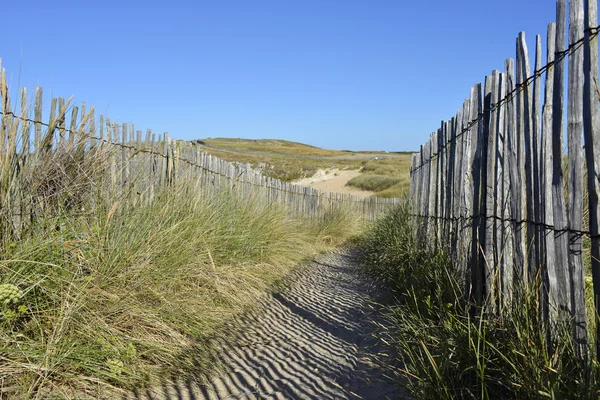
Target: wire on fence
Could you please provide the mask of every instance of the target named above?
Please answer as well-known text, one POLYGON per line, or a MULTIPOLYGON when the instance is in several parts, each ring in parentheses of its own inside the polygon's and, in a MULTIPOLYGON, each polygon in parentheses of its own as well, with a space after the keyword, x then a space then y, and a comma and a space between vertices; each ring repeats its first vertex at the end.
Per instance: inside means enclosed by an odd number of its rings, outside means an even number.
POLYGON ((541 227, 547 230, 558 233, 572 233, 581 236, 586 236, 592 238, 600 238, 600 235, 594 235, 588 230, 580 230, 568 228, 557 228, 552 225, 527 219, 521 219, 519 220, 511 218, 503 218, 498 216, 479 214, 474 216, 448 217, 432 216, 410 213, 410 216, 419 218, 435 220, 449 221, 453 222, 466 221, 471 221, 475 220, 479 221, 482 219, 493 219, 500 222, 509 222, 517 225, 526 224, 541 227))
MULTIPOLYGON (((172 158, 215 175, 228 179, 230 181, 244 183, 254 187, 268 188, 286 194, 292 194, 296 195, 301 194, 270 185, 262 185, 252 182, 238 179, 244 173, 240 173, 236 178, 218 172, 185 158, 177 156, 173 156, 172 158)), ((71 134, 75 133, 84 137, 102 142, 104 144, 111 145, 126 149, 133 150, 137 153, 142 153, 155 155, 166 159, 170 157, 162 153, 144 148, 129 145, 122 143, 110 141, 105 138, 97 137, 90 133, 83 132, 80 126, 80 130, 74 130, 61 128, 61 131, 71 134)), ((20 116, 11 111, 7 112, 0 111, 0 115, 11 116, 11 117, 25 122, 42 125, 49 128, 54 125, 54 129, 58 129, 58 126, 54 124, 50 124, 25 117, 20 116)), ((343 199, 344 202, 358 203, 362 203, 374 201, 371 197, 354 196, 347 199, 343 199)), ((314 194, 307 194, 301 193, 303 197, 318 198, 325 196, 325 192, 314 194)), ((394 199, 377 199, 383 204, 394 204, 394 199)), ((194 146, 194 142, 190 142, 194 146)), ((293 185, 300 187, 300 185, 293 185)))
MULTIPOLYGON (((492 103, 489 109, 484 109, 484 112, 478 114, 478 118, 472 120, 459 132, 452 138, 443 143, 437 152, 433 153, 432 156, 419 165, 411 169, 411 173, 420 169, 431 162, 443 150, 449 145, 465 134, 489 112, 494 112, 502 106, 510 101, 519 93, 527 88, 530 83, 533 82, 557 63, 560 62, 580 48, 586 40, 586 36, 570 44, 566 50, 555 53, 556 58, 539 69, 521 83, 517 83, 514 89, 509 92, 505 97, 495 103, 492 103)), ((589 34, 589 41, 600 33, 600 25, 596 27, 586 29, 585 33, 589 34)))

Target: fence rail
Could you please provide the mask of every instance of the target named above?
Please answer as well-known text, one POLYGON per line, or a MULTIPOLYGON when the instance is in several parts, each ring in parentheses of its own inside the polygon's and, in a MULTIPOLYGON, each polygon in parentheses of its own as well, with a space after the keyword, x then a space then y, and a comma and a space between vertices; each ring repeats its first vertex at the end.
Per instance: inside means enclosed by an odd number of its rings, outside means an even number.
POLYGON ((21 89, 19 98, 20 112, 12 109, 4 69, 0 78, 1 119, 0 136, 0 217, 4 226, 10 226, 11 236, 26 229, 36 217, 44 213, 37 193, 29 188, 33 177, 61 154, 72 159, 73 169, 90 161, 100 151, 107 161, 102 174, 102 197, 108 202, 117 201, 134 204, 149 204, 159 191, 181 182, 187 182, 194 191, 208 193, 227 190, 239 196, 254 196, 266 204, 275 203, 284 204, 290 213, 299 218, 321 218, 331 211, 340 207, 359 214, 366 221, 373 220, 396 203, 397 199, 384 199, 326 192, 266 177, 250 169, 238 166, 202 152, 196 143, 171 139, 167 133, 158 136, 150 130, 143 132, 135 129, 133 124, 118 124, 101 115, 95 120, 93 108, 87 110, 84 102, 79 106, 71 106, 71 99, 55 98, 51 99, 49 114, 43 117, 43 88, 36 88, 32 114, 26 89, 21 89))
POLYGON ((598 226, 600 185, 600 130, 598 74, 598 21, 596 0, 570 0, 567 26, 567 0, 557 0, 557 22, 548 25, 546 52, 546 63, 542 67, 542 39, 536 35, 535 63, 532 75, 524 31, 517 36, 515 60, 507 58, 503 72, 495 70, 480 83, 471 88, 470 96, 451 120, 442 122, 441 126, 412 158, 410 197, 424 233, 433 243, 446 249, 462 269, 466 288, 474 300, 493 313, 511 305, 515 288, 533 284, 537 277, 541 278, 541 310, 546 322, 573 319, 573 337, 582 344, 588 340, 585 300, 585 283, 584 262, 591 265, 596 312, 600 293, 600 239, 598 226), (567 154, 563 154, 565 102, 565 79, 567 94, 567 154), (583 237, 591 240, 591 256, 583 260, 583 237), (568 76, 565 77, 565 61, 568 60, 568 76), (584 203, 587 214, 584 221, 584 203))

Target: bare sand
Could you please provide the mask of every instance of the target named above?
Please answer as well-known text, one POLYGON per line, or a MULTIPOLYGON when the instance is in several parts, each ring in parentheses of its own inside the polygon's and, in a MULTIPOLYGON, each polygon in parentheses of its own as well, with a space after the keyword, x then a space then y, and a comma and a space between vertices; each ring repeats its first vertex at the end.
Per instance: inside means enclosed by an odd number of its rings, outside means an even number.
POLYGON ((366 191, 354 188, 355 187, 345 186, 348 181, 360 174, 359 170, 345 170, 331 169, 326 171, 320 169, 313 177, 297 180, 292 183, 299 184, 297 185, 309 186, 325 192, 342 193, 363 196, 370 196, 376 192, 366 191))

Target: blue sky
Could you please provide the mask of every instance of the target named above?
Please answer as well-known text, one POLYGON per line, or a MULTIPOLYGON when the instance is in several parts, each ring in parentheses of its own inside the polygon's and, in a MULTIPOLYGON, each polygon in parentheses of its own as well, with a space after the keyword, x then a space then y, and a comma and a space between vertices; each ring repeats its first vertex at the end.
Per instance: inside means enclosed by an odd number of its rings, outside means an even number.
POLYGON ((408 151, 417 149, 439 125, 441 120, 452 118, 471 88, 494 69, 503 69, 504 58, 514 57, 517 33, 524 30, 532 54, 535 34, 541 34, 545 41, 547 23, 554 20, 555 0, 460 1, 346 0, 301 0, 93 1, 4 1, 2 7, 4 39, 0 53, 13 93, 20 86, 44 88, 45 98, 74 95, 76 102, 85 101, 114 121, 134 123, 137 129, 150 128, 182 140, 211 137, 276 138, 297 141, 332 149, 408 151))

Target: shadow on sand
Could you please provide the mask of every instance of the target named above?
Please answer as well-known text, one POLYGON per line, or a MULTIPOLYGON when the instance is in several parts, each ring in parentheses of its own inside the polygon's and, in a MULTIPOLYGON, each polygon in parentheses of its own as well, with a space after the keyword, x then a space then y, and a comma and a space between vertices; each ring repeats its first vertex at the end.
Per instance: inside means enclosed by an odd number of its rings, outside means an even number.
POLYGON ((295 276, 294 282, 278 293, 263 299, 255 309, 232 320, 227 329, 228 342, 215 341, 212 355, 221 367, 210 376, 197 376, 193 379, 171 380, 160 387, 138 391, 124 398, 131 399, 393 399, 403 398, 404 390, 386 379, 386 371, 381 362, 389 350, 373 336, 376 326, 373 322, 380 310, 373 304, 383 292, 362 276, 351 252, 340 252, 321 256, 295 276))

